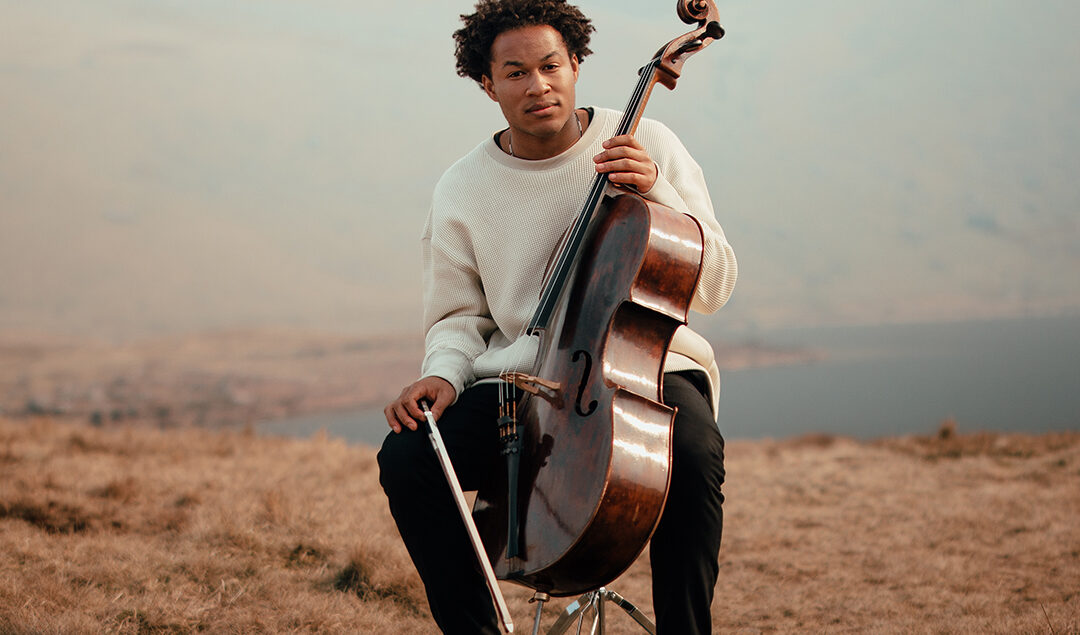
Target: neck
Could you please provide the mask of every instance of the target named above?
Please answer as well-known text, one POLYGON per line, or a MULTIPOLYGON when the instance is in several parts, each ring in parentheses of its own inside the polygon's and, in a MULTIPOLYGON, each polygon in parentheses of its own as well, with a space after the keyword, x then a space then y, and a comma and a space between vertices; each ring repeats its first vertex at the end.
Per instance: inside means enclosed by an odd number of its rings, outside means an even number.
POLYGON ((549 137, 538 137, 509 127, 501 136, 500 141, 503 150, 512 156, 523 159, 534 160, 540 160, 557 156, 572 146, 582 137, 588 122, 582 124, 582 118, 576 108, 564 125, 556 134, 549 137))

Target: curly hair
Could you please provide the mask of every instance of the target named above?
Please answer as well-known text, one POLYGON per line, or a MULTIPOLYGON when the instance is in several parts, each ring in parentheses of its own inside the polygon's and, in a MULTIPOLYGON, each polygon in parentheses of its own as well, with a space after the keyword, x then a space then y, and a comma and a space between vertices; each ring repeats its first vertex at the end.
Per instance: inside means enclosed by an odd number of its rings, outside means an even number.
POLYGON ((559 32, 571 56, 576 55, 579 63, 592 52, 588 47, 591 33, 595 30, 590 21, 577 7, 567 4, 566 0, 480 0, 475 7, 475 14, 459 16, 465 25, 454 33, 457 75, 469 78, 482 85, 482 77, 491 73, 491 48, 497 36, 503 32, 526 26, 549 25, 559 32))

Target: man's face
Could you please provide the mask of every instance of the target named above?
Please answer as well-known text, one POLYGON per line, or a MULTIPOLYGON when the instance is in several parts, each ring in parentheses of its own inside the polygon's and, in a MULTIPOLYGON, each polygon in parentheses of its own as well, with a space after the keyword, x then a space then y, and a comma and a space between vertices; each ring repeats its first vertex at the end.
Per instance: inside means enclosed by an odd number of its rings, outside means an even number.
MULTIPOLYGON (((483 77, 483 87, 490 98, 498 103, 514 135, 531 135, 538 141, 550 140, 565 130, 569 130, 568 123, 575 109, 575 85, 578 74, 578 60, 570 56, 560 34, 550 25, 537 25, 524 27, 504 32, 497 36, 492 46, 491 74, 483 77)), ((576 125, 572 127, 574 138, 578 135, 576 125)))

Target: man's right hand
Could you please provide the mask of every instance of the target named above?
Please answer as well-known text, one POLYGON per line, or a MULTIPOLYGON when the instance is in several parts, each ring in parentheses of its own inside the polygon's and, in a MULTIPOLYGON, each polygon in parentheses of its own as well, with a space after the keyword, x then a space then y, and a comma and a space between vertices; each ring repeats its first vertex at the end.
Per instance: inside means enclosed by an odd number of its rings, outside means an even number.
POLYGON ((430 376, 423 378, 404 388, 399 397, 384 408, 384 413, 391 429, 396 433, 400 433, 404 426, 415 431, 419 422, 424 420, 424 415, 419 406, 419 400, 426 400, 434 417, 438 419, 446 408, 453 403, 456 398, 456 391, 448 381, 439 377, 430 376))

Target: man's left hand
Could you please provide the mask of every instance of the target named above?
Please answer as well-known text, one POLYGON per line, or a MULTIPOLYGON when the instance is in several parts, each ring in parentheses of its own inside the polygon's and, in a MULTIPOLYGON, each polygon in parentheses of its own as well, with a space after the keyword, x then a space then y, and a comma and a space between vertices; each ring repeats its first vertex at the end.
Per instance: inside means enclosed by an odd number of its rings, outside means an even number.
POLYGON ((602 143, 605 150, 593 158, 598 173, 608 173, 611 183, 632 187, 642 194, 651 190, 658 177, 658 168, 643 147, 633 136, 628 134, 614 137, 602 143))

